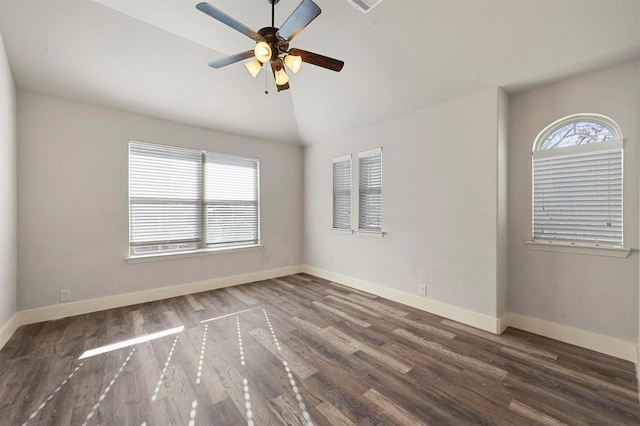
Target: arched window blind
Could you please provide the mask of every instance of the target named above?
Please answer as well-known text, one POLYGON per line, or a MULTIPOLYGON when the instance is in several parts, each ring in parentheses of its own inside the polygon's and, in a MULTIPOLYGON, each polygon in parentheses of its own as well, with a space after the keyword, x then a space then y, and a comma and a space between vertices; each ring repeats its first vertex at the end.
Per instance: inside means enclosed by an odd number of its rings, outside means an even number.
POLYGON ((129 164, 130 256, 138 256, 165 253, 202 250, 215 247, 259 244, 259 163, 256 159, 236 157, 196 150, 131 141, 129 145, 129 164))
POLYGON ((549 126, 539 135, 534 144, 532 165, 533 177, 533 216, 532 231, 534 240, 612 246, 623 246, 623 144, 621 134, 616 124, 606 117, 591 115, 579 115, 565 118, 549 126))

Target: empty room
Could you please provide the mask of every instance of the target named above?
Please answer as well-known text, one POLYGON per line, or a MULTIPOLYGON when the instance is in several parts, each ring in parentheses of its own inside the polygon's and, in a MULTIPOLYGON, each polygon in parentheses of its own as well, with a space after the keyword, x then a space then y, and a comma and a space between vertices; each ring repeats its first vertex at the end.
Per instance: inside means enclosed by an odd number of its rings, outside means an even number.
POLYGON ((99 0, 0 0, 0 425, 585 425, 640 425, 638 378, 640 355, 640 0, 99 0))

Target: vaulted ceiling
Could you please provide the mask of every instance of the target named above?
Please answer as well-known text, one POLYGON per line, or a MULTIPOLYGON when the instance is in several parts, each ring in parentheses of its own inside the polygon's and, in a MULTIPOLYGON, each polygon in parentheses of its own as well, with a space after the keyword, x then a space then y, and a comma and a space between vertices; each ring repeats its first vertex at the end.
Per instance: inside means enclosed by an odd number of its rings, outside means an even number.
MULTIPOLYGON (((219 130, 293 144, 322 143, 337 134, 352 131, 486 88, 500 86, 512 91, 640 57, 640 0, 569 1, 559 0, 506 1, 490 0, 386 0, 365 15, 345 0, 315 0, 323 12, 292 42, 293 46, 346 61, 340 74, 307 64, 290 80, 291 90, 277 93, 272 76, 263 72, 254 80, 240 62, 217 70, 206 66, 210 61, 253 48, 253 41, 195 9, 198 0, 0 0, 0 29, 16 85, 20 89, 91 103, 219 130)), ((214 6, 255 30, 271 25, 271 6, 268 0, 207 0, 214 6)), ((301 0, 280 0, 275 11, 276 27, 283 23, 301 0)))

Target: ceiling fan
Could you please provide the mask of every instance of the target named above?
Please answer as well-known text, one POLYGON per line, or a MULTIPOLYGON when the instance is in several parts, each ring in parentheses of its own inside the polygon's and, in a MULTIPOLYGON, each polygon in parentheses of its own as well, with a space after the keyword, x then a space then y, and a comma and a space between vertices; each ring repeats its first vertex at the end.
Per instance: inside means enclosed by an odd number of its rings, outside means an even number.
POLYGON ((208 3, 203 2, 196 5, 197 9, 252 39, 256 43, 254 49, 232 55, 209 63, 208 65, 217 69, 252 57, 256 59, 244 64, 255 79, 265 64, 270 63, 278 91, 289 89, 289 78, 284 69, 285 64, 293 73, 297 73, 304 62, 338 72, 343 68, 345 62, 315 53, 295 48, 289 48, 289 43, 312 21, 321 13, 320 7, 311 0, 303 0, 283 24, 280 28, 275 28, 274 23, 275 5, 281 0, 266 0, 272 5, 271 26, 262 28, 257 32, 236 20, 208 3))

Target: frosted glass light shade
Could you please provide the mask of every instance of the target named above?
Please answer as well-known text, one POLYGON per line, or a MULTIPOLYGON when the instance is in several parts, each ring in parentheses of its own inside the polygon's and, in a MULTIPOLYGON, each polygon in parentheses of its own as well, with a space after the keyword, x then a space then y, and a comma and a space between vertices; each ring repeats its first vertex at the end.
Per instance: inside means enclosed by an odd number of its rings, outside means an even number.
POLYGON ((259 74, 262 69, 263 65, 260 61, 256 60, 253 61, 245 63, 245 65, 247 69, 253 77, 254 79, 259 74))
POLYGON ((271 48, 268 43, 264 42, 258 42, 254 49, 254 54, 257 60, 263 63, 267 62, 271 59, 272 53, 271 48))
POLYGON ((284 58, 284 62, 287 66, 293 73, 297 73, 300 70, 302 62, 302 58, 300 56, 290 55, 286 55, 284 58))
POLYGON ((277 85, 284 85, 288 83, 289 79, 288 75, 286 73, 283 68, 281 68, 276 71, 275 72, 275 81, 277 85))

